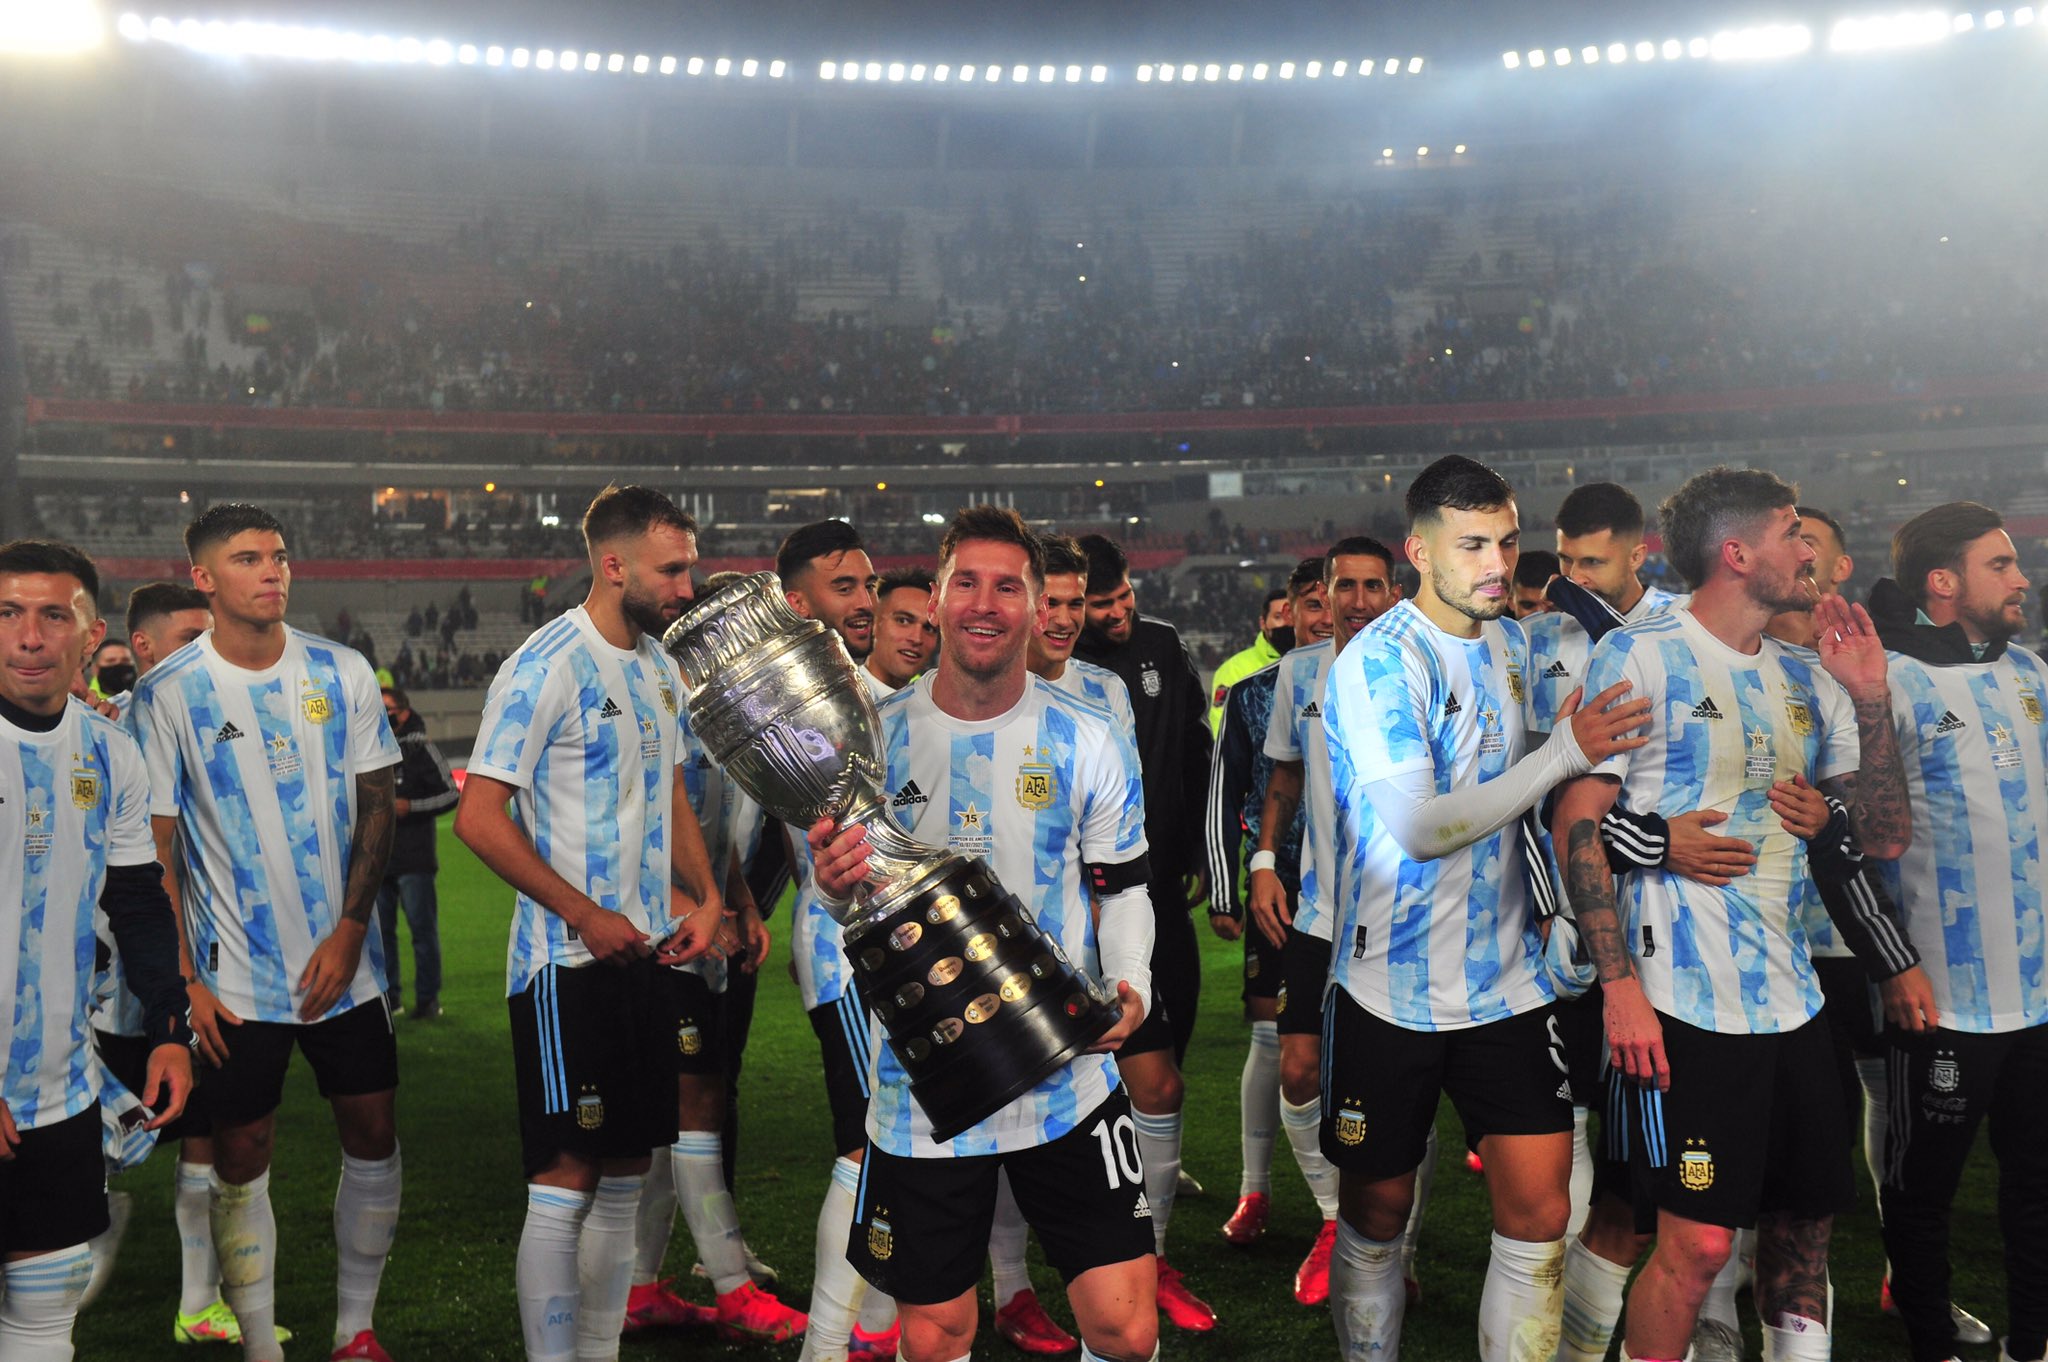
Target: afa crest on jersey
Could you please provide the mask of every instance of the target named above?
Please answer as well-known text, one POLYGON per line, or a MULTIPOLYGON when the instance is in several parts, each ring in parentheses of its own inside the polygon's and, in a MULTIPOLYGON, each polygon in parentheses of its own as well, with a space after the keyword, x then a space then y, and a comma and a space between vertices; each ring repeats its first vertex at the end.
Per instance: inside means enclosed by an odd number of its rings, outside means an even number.
POLYGON ((1336 1134, 1340 1143, 1348 1147, 1361 1144, 1367 1132, 1367 1125, 1363 1111, 1354 1105, 1347 1104, 1338 1111, 1336 1125, 1336 1134))
POLYGON ((73 771, 70 778, 71 797, 74 806, 80 810, 90 810, 99 804, 102 787, 99 774, 88 769, 80 768, 73 771))
POLYGON ((2019 701, 2021 712, 2026 719, 2037 724, 2044 723, 2044 710, 2038 694, 2029 688, 2019 692, 2019 701))
POLYGON ((1054 770, 1050 765, 1033 764, 1019 767, 1015 785, 1018 804, 1027 810, 1038 811, 1050 808, 1054 803, 1056 792, 1056 778, 1054 770))
MULTIPOLYGON (((1687 1191, 1704 1192, 1711 1188, 1715 1174, 1711 1153, 1703 1147, 1689 1147, 1681 1153, 1679 1171, 1680 1185, 1687 1191)), ((1687 1141, 1690 1146, 1703 1142, 1687 1141)))
POLYGON ((325 724, 333 715, 333 707, 329 694, 323 689, 308 689, 301 697, 302 711, 309 722, 316 724, 325 724))
POLYGON ((1507 684, 1510 698, 1512 702, 1519 705, 1525 702, 1525 687, 1521 667, 1511 664, 1506 667, 1507 684))
POLYGON ((700 1028, 693 1024, 686 1023, 678 1029, 678 1049, 684 1056, 695 1056, 701 1053, 703 1044, 700 1028))
POLYGON ((1936 1092, 1953 1093, 1960 1084, 1960 1069, 1953 1052, 1938 1051, 1929 1069, 1929 1084, 1936 1092))
POLYGON ((878 1213, 869 1223, 867 1238, 867 1244, 870 1255, 878 1261, 887 1261, 893 1255, 893 1237, 890 1223, 878 1213))
POLYGON ((596 1130, 603 1125, 605 1118, 604 1104, 600 1095, 592 1091, 587 1091, 576 1100, 575 1115, 578 1127, 587 1130, 596 1130))
POLYGON ((1157 698, 1162 694, 1163 688, 1162 678, 1156 668, 1148 663, 1141 668, 1140 679, 1141 687, 1146 697, 1157 698))

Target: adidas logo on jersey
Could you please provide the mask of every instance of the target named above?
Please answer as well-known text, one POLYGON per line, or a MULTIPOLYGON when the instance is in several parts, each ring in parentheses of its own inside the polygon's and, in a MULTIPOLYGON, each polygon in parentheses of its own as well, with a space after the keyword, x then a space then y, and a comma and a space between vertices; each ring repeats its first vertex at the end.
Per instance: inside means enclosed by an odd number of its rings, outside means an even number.
POLYGON ((623 712, 611 698, 607 696, 599 713, 599 718, 612 718, 619 717, 623 712))
POLYGON ((1443 708, 1443 714, 1447 717, 1461 713, 1462 707, 1456 696, 1452 695, 1446 698, 1443 708))
POLYGON ((1557 659, 1540 674, 1545 678, 1568 678, 1570 673, 1561 659, 1557 659))
POLYGON ((1709 696, 1705 698, 1691 710, 1692 717, 1704 719, 1720 719, 1725 717, 1709 696))
POLYGON ((1301 710, 1301 717, 1305 719, 1319 719, 1321 715, 1319 703, 1312 700, 1301 710))
POLYGON ((216 733, 215 740, 217 745, 244 737, 244 733, 231 720, 224 723, 216 733))
POLYGON ((899 809, 926 804, 930 801, 913 779, 906 782, 894 795, 891 806, 899 809))
POLYGON ((1937 735, 1948 734, 1960 731, 1966 727, 1966 723, 1951 710, 1945 710, 1935 727, 1934 731, 1937 735))

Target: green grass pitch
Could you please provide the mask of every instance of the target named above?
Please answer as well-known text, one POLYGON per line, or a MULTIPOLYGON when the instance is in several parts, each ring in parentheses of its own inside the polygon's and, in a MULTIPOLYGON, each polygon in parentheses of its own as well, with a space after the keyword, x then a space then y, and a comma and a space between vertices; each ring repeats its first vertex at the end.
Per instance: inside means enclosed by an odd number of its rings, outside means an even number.
MULTIPOLYGON (((402 1074, 398 1114, 405 1159, 404 1209, 378 1308, 379 1337, 399 1362, 515 1362, 522 1356, 512 1276, 524 1209, 502 980, 510 893, 443 829, 440 882, 447 1018, 431 1023, 399 1022, 402 1074)), ((1216 940, 1203 925, 1206 994, 1188 1069, 1186 1165, 1209 1193, 1176 1206, 1169 1255, 1222 1320, 1210 1336, 1165 1332, 1163 1356, 1190 1360, 1328 1358, 1336 1348, 1327 1310, 1302 1308, 1291 1299, 1291 1275, 1317 1229, 1314 1210, 1282 1140, 1275 1155, 1273 1216, 1266 1239, 1248 1252, 1228 1247, 1217 1232, 1233 1205, 1239 1171, 1238 1084, 1247 1038, 1237 999, 1242 948, 1216 940)), ((780 1295, 800 1307, 808 1298, 816 1216, 832 1160, 815 1042, 786 972, 787 906, 770 918, 777 945, 764 980, 743 1080, 743 1142, 737 1201, 750 1244, 782 1273, 780 1295)), ((340 1162, 329 1115, 302 1063, 295 1064, 280 1118, 272 1191, 280 1230, 279 1319, 298 1333, 290 1358, 324 1359, 335 1314, 331 1204, 340 1162)), ((116 1183, 135 1196, 135 1212, 111 1287, 82 1318, 76 1335, 81 1362, 237 1356, 236 1350, 177 1347, 169 1340, 179 1271, 171 1208, 172 1153, 163 1151, 116 1183)), ((1447 1106, 1439 1119, 1443 1159, 1423 1232, 1419 1271, 1425 1298, 1408 1316, 1403 1355, 1416 1361, 1470 1359, 1490 1231, 1482 1182, 1463 1167, 1461 1129, 1447 1106)), ((1906 1357, 1902 1330, 1875 1309, 1882 1263, 1869 1185, 1858 1164, 1859 1207, 1841 1221, 1835 1240, 1836 1358, 1859 1362, 1906 1357)), ((1954 1229, 1957 1298, 1998 1327, 2004 1317, 1994 1171, 1981 1147, 1959 1197, 1954 1229)), ((676 1334, 627 1340, 624 1358, 796 1357, 797 1344, 768 1349, 676 1334)), ((680 1218, 667 1266, 693 1299, 708 1300, 680 1218)), ((975 1358, 1019 1358, 991 1332, 984 1284, 984 1318, 975 1358)), ((1034 1260, 1040 1294, 1068 1321, 1056 1278, 1034 1260)), ((1761 1356, 1748 1296, 1742 1297, 1751 1357, 1761 1356)))

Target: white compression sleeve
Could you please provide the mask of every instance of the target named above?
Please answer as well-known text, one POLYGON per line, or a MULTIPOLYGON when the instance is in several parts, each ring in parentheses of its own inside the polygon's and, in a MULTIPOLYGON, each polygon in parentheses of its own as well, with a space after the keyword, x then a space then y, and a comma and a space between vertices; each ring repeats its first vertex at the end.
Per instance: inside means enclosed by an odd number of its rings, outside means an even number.
POLYGON ((1426 767, 1365 785, 1365 792, 1373 810, 1408 857, 1420 861, 1436 859, 1485 838, 1521 816, 1559 783, 1592 770, 1567 723, 1559 724, 1548 741, 1493 780, 1436 794, 1434 773, 1426 767))
POLYGON ((1135 885, 1101 900, 1097 936, 1101 978, 1106 987, 1113 990, 1119 980, 1127 981, 1140 998, 1149 1016, 1152 1006, 1152 984, 1150 964, 1154 946, 1155 920, 1147 889, 1135 885))

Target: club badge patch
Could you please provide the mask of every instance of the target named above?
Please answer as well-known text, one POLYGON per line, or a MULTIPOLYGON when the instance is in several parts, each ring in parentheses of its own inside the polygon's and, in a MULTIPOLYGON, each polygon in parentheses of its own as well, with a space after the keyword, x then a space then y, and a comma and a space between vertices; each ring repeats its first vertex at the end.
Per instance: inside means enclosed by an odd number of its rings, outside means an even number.
POLYGON ((1363 1111, 1356 1106, 1348 1103, 1337 1112, 1336 1133, 1339 1142, 1349 1148, 1361 1144, 1367 1132, 1367 1124, 1363 1111))
POLYGON ((1682 1151, 1678 1171, 1681 1186, 1687 1191, 1702 1192, 1710 1189, 1714 1180, 1714 1166, 1711 1153, 1703 1147, 1703 1141, 1687 1140, 1688 1148, 1682 1151))
POLYGON ((603 1125, 605 1118, 605 1111, 602 1097, 594 1091, 588 1090, 578 1097, 575 1106, 575 1114, 577 1125, 583 1130, 596 1130, 603 1125))
POLYGON ((893 1254, 893 1236, 889 1221, 879 1212, 870 1220, 867 1236, 867 1245, 870 1255, 878 1261, 887 1261, 893 1254))
POLYGON ((98 773, 88 769, 80 768, 73 771, 70 777, 71 796, 74 807, 82 811, 90 810, 99 804, 102 787, 98 773))
POLYGON ((1049 765, 1032 764, 1019 767, 1015 787, 1018 804, 1027 810, 1038 811, 1051 807, 1055 800, 1056 780, 1054 769, 1049 765))

